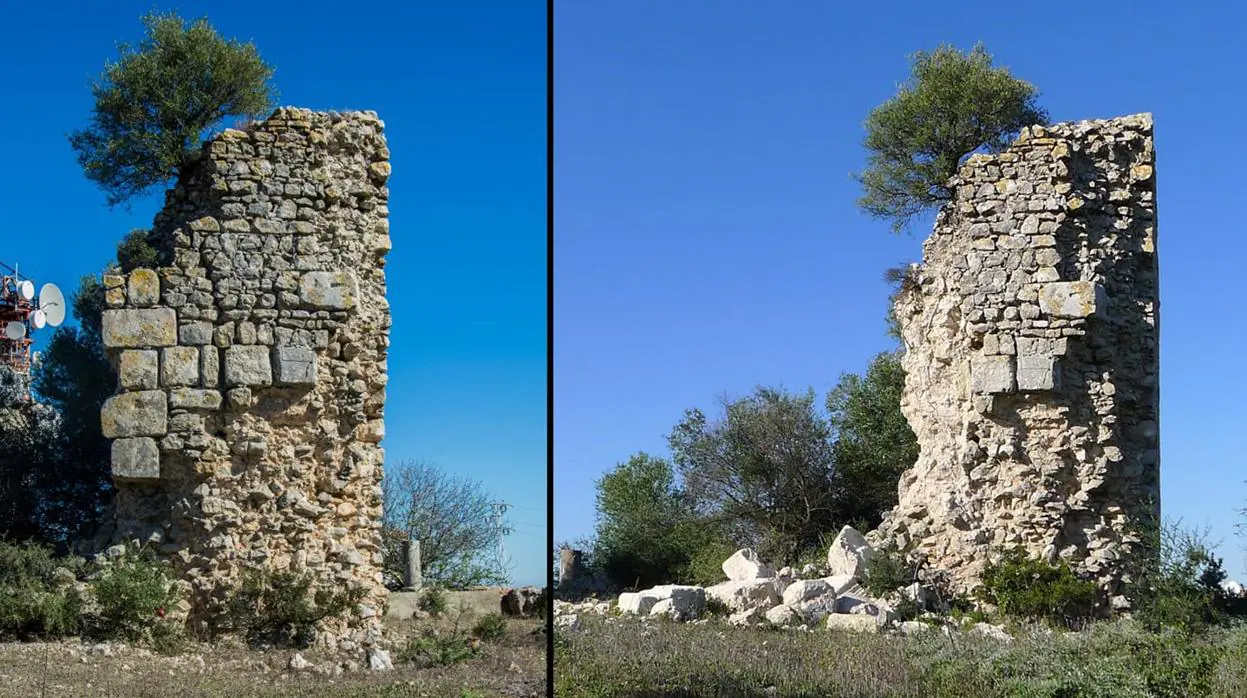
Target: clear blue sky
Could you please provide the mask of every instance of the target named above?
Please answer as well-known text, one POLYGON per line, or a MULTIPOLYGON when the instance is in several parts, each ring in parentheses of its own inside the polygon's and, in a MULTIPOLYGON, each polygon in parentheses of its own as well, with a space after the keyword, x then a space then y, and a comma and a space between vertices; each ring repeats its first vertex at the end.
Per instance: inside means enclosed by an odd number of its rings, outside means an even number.
MULTIPOLYGON (((314 1, 297 4, 218 1, 155 6, 191 18, 205 15, 223 35, 255 42, 263 58, 275 66, 280 104, 317 109, 372 109, 385 121, 394 171, 390 181, 393 248, 386 267, 393 315, 385 442, 388 462, 422 458, 481 481, 500 499, 515 505, 510 518, 518 530, 506 543, 515 564, 513 583, 543 584, 547 574, 546 213, 546 9, 544 0, 498 0, 484 3, 380 2, 357 5, 314 1)), ((135 203, 131 212, 107 210, 103 195, 81 174, 65 136, 86 124, 92 105, 88 84, 116 54, 116 41, 142 39, 141 15, 154 6, 147 1, 97 3, 6 3, 0 14, 0 59, 7 68, 4 88, 8 106, 0 114, 5 143, 0 152, 0 261, 17 262, 34 279, 73 289, 81 275, 99 271, 114 254, 116 242, 131 228, 149 226, 162 200, 158 195, 135 203)))
POLYGON ((593 532, 593 480, 638 449, 666 455, 665 436, 687 407, 713 408, 717 393, 744 394, 760 383, 827 392, 842 371, 858 372, 891 341, 885 336, 886 267, 919 259, 930 222, 901 237, 855 210, 858 188, 848 175, 864 165, 861 121, 909 75, 908 54, 948 41, 965 50, 981 39, 998 62, 1041 88, 1041 100, 1058 122, 1151 111, 1155 118, 1161 282, 1162 495, 1164 512, 1191 524, 1211 526, 1231 575, 1244 580, 1244 540, 1234 536, 1235 510, 1247 506, 1242 438, 1246 417, 1247 295, 1239 288, 1247 245, 1241 213, 1247 145, 1242 67, 1247 64, 1246 10, 1231 3, 1098 2, 1044 6, 1000 2, 881 3, 634 0, 626 3, 560 2, 555 10, 555 539, 570 540, 593 532))

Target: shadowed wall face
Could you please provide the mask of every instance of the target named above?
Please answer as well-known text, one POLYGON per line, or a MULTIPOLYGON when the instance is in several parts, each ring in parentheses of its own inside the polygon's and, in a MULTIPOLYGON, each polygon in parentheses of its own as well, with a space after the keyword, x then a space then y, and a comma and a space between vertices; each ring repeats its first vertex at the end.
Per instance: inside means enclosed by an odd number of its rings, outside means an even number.
POLYGON ((921 445, 919 461, 901 479, 899 503, 871 539, 926 552, 934 568, 948 571, 959 590, 973 589, 992 550, 1018 545, 1051 561, 1061 559, 1098 578, 1117 606, 1124 604, 1120 584, 1129 579, 1129 559, 1139 551, 1139 529, 1159 517, 1158 342, 1158 297, 1154 155, 1151 117, 1147 114, 1026 129, 1005 153, 971 156, 954 180, 956 197, 939 213, 933 235, 924 243, 924 262, 912 269, 895 306, 905 341, 906 388, 901 406, 921 445))
POLYGON ((390 170, 382 123, 373 112, 337 114, 284 108, 245 131, 229 130, 208 143, 197 166, 170 194, 154 226, 172 266, 105 278, 107 306, 103 321, 104 341, 119 370, 119 392, 104 405, 101 417, 105 435, 113 439, 112 464, 117 490, 114 542, 147 541, 173 562, 191 601, 183 610, 193 621, 207 619, 247 568, 310 571, 324 587, 363 586, 368 597, 349 619, 327 622, 320 641, 346 650, 376 642, 385 589, 382 583, 380 533, 383 419, 390 315, 385 296, 384 258, 390 247, 386 183, 390 170))

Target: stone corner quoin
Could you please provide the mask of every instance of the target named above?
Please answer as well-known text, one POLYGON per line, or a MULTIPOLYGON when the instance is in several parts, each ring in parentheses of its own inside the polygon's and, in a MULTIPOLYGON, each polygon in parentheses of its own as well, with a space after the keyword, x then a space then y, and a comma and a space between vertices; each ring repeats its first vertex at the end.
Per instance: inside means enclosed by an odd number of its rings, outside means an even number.
POLYGON ((1051 561, 1066 559, 1075 569, 1095 576, 1117 605, 1123 602, 1122 583, 1131 577, 1127 561, 1139 548, 1139 528, 1159 514, 1158 343, 1158 282, 1154 156, 1151 114, 1028 128, 1001 154, 971 156, 951 183, 956 197, 938 213, 934 230, 924 244, 924 259, 895 305, 906 347, 903 360, 907 380, 901 406, 921 445, 918 463, 901 477, 899 503, 870 537, 872 542, 917 547, 963 591, 974 588, 991 552, 1015 545, 1051 561))
POLYGON ((343 649, 373 646, 379 639, 383 586, 380 529, 383 422, 390 320, 383 265, 390 246, 387 178, 391 174, 382 121, 372 112, 324 113, 285 107, 245 131, 230 129, 205 144, 203 165, 170 192, 153 228, 169 266, 105 276, 104 343, 118 373, 118 391, 101 409, 101 425, 112 442, 112 469, 117 490, 115 522, 102 534, 100 543, 146 542, 170 561, 190 594, 189 619, 198 623, 216 613, 227 592, 248 569, 309 570, 321 586, 363 586, 367 598, 346 619, 326 621, 318 642, 343 649))

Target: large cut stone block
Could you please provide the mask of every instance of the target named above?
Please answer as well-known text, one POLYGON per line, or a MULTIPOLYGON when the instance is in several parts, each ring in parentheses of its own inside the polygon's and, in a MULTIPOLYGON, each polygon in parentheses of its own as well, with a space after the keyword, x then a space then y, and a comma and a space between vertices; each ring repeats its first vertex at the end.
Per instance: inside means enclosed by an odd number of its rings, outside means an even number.
POLYGON ((1019 391, 1046 391, 1058 389, 1060 383, 1060 367, 1055 357, 1042 355, 1019 355, 1017 361, 1017 386, 1019 391))
POLYGON ((105 346, 109 348, 153 348, 174 346, 177 342, 176 312, 171 308, 151 308, 147 309, 126 309, 104 310, 102 318, 102 333, 105 346))
POLYGON ((312 271, 304 274, 299 280, 299 297, 302 304, 320 309, 341 310, 349 310, 355 306, 358 295, 358 282, 354 274, 345 272, 312 271))
POLYGON ((236 345, 225 349, 224 374, 226 387, 253 386, 266 386, 272 384, 272 369, 269 352, 269 347, 261 345, 236 345))
POLYGON ((146 307, 156 305, 160 298, 160 282, 158 274, 150 269, 136 269, 128 276, 128 293, 129 301, 133 306, 146 307))
POLYGON ((996 355, 992 356, 975 356, 970 359, 970 383, 972 392, 982 394, 989 394, 1013 392, 1016 388, 1014 355, 996 355))
POLYGON ((175 409, 218 410, 222 404, 222 394, 216 390, 204 390, 188 388, 178 388, 170 391, 169 396, 170 406, 175 409))
POLYGON ((1071 281, 1045 284, 1039 288, 1039 303, 1041 311, 1046 315, 1063 318, 1086 318, 1102 310, 1107 300, 1102 286, 1091 281, 1071 281))
POLYGON ((162 351, 161 382, 164 387, 194 386, 199 383, 199 348, 192 346, 168 347, 162 351))
POLYGON ((146 436, 163 436, 167 430, 168 399, 163 391, 139 391, 120 394, 109 398, 101 408, 101 423, 103 436, 110 439, 146 436))
POLYGON ((160 475, 159 449, 154 439, 145 437, 116 439, 112 444, 111 456, 112 476, 118 480, 143 480, 158 479, 160 475))
POLYGON ((317 364, 316 354, 312 349, 303 347, 278 347, 273 350, 274 379, 278 385, 312 385, 316 382, 317 364))
POLYGON ((154 350, 126 350, 120 353, 118 372, 119 383, 124 390, 155 390, 158 386, 159 374, 158 370, 159 366, 158 353, 154 350))

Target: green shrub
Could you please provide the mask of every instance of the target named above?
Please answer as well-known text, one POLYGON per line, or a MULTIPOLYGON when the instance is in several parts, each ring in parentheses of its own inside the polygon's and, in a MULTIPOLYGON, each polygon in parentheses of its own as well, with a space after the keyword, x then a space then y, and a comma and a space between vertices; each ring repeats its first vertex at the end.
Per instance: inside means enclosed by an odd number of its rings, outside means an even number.
POLYGON ((1136 583, 1126 590, 1131 602, 1133 616, 1151 630, 1157 631, 1163 628, 1176 628, 1185 632, 1203 632, 1214 626, 1227 624, 1231 619, 1247 612, 1243 600, 1230 596, 1220 585, 1226 578, 1222 560, 1211 552, 1206 533, 1183 527, 1180 521, 1170 521, 1146 531, 1150 550, 1155 551, 1151 557, 1144 558, 1136 583))
POLYGON ((427 586, 423 590, 418 603, 420 610, 424 611, 434 616, 439 616, 445 613, 448 607, 448 602, 445 591, 439 587, 435 586, 427 586))
POLYGON ((241 632, 250 645, 291 646, 301 648, 309 647, 316 638, 316 624, 328 618, 340 616, 362 600, 366 593, 365 588, 354 586, 336 592, 326 588, 312 590, 313 580, 310 574, 284 571, 253 570, 244 576, 240 587, 227 601, 222 619, 225 623, 225 629, 241 632))
POLYGON ((884 548, 876 551, 863 565, 860 577, 861 585, 874 596, 881 597, 896 591, 917 581, 917 566, 908 560, 904 552, 884 548))
POLYGON ((179 593, 170 575, 167 563, 157 560, 149 550, 137 553, 128 553, 112 561, 100 570, 89 584, 97 606, 87 617, 87 634, 100 639, 120 639, 134 642, 152 640, 155 627, 164 626, 156 633, 168 637, 174 633, 172 620, 165 621, 166 612, 179 601, 179 593))
POLYGON ((692 553, 687 564, 683 567, 677 577, 677 582, 701 586, 710 586, 727 580, 722 568, 723 562, 736 552, 739 548, 730 543, 720 542, 713 542, 701 546, 692 553))
POLYGON ((707 597, 706 599, 705 612, 707 616, 714 617, 727 617, 731 615, 731 610, 725 602, 717 598, 707 597))
POLYGON ((31 544, 17 545, 0 541, 0 639, 56 638, 75 634, 81 630, 80 618, 82 599, 71 586, 82 566, 80 559, 57 559, 49 549, 31 544))
POLYGON ((471 658, 480 653, 480 640, 462 632, 460 623, 462 619, 461 612, 450 629, 425 628, 418 637, 412 639, 398 654, 399 661, 418 662, 434 666, 448 666, 471 658))
POLYGON ((477 621, 472 630, 472 635, 475 637, 485 641, 491 641, 496 640, 504 636, 506 631, 507 623, 504 617, 498 613, 492 613, 484 616, 477 621))
POLYGON ((1080 579, 1063 560, 1058 566, 1030 557, 1021 549, 1013 548, 1004 552, 999 561, 987 565, 981 578, 982 585, 977 591, 979 598, 995 606, 1002 615, 1020 619, 1044 621, 1069 628, 1081 627, 1093 617, 1099 593, 1094 581, 1080 579))

